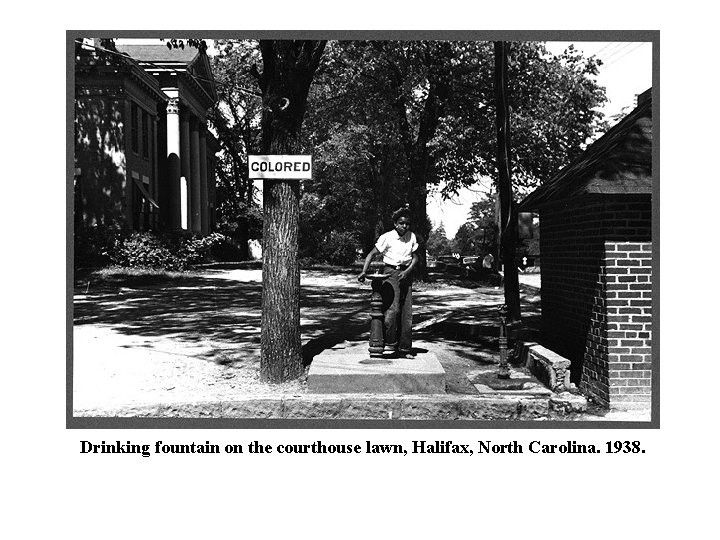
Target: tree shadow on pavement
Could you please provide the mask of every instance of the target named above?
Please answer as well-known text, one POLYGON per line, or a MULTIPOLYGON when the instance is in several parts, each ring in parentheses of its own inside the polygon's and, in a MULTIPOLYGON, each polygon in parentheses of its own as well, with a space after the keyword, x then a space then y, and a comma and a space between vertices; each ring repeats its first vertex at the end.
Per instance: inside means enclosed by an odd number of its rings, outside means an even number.
MULTIPOLYGON (((187 346, 188 353, 197 358, 222 364, 241 364, 259 362, 260 344, 262 284, 258 281, 241 281, 205 275, 189 275, 161 281, 123 280, 103 280, 91 282, 76 282, 74 301, 74 326, 99 325, 111 327, 115 332, 133 339, 121 346, 152 348, 156 339, 170 339, 180 347, 187 346)), ((345 341, 363 341, 369 338, 370 315, 369 290, 352 285, 329 282, 325 284, 301 285, 301 313, 302 357, 306 366, 321 352, 345 341)), ((452 331, 452 325, 435 325, 418 336, 424 339, 447 339, 469 342, 472 347, 497 351, 498 325, 496 307, 502 300, 502 293, 495 290, 461 292, 455 290, 447 293, 417 294, 415 324, 450 311, 456 315, 447 322, 470 320, 478 333, 469 337, 452 331)), ((528 313, 529 304, 524 303, 524 316, 539 318, 539 302, 534 307, 536 312, 528 313)), ((458 350, 459 355, 477 359, 478 355, 458 350)))
MULTIPOLYGON (((220 363, 227 363, 229 357, 238 357, 237 350, 259 361, 262 287, 257 281, 244 282, 218 278, 189 276, 181 279, 177 278, 160 283, 145 284, 129 287, 117 282, 96 282, 89 285, 80 284, 76 287, 74 301, 74 326, 101 325, 110 326, 118 333, 136 338, 169 338, 181 344, 192 346, 206 345, 205 350, 195 350, 195 356, 220 363)), ((301 331, 305 345, 302 355, 309 360, 321 350, 336 343, 360 334, 366 329, 365 319, 369 320, 367 294, 350 287, 327 287, 303 285, 301 289, 301 331)), ((127 346, 152 347, 151 341, 127 346)))

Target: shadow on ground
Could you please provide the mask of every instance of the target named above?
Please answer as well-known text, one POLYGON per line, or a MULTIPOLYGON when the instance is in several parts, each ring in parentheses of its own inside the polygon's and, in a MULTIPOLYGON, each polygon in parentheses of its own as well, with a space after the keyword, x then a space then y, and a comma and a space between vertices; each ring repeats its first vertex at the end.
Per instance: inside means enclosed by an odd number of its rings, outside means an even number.
MULTIPOLYGON (((129 286, 110 281, 78 283, 75 290, 74 307, 74 325, 108 325, 121 334, 144 338, 163 337, 190 344, 213 343, 217 352, 242 344, 245 350, 260 349, 261 284, 257 282, 242 282, 206 277, 190 276, 157 283, 146 283, 129 286)), ((303 286, 301 292, 302 331, 309 360, 323 348, 363 332, 365 328, 366 295, 352 289, 334 288, 331 295, 326 287, 303 286)), ((221 362, 227 357, 219 353, 216 358, 207 358, 221 362)))
MULTIPOLYGON (((74 303, 74 325, 110 325, 117 333, 140 338, 167 338, 190 345, 212 344, 197 355, 202 359, 222 364, 232 364, 242 360, 235 352, 241 344, 243 363, 259 361, 261 313, 261 283, 257 281, 238 281, 221 277, 221 272, 198 275, 181 275, 166 279, 152 277, 90 280, 76 280, 74 303)), ((458 289, 455 285, 448 290, 438 290, 436 285, 420 283, 415 294, 415 325, 436 317, 446 317, 441 322, 416 333, 418 339, 433 341, 443 340, 446 347, 453 348, 453 343, 461 343, 466 347, 455 347, 457 355, 470 361, 491 361, 497 350, 498 338, 497 306, 504 301, 501 289, 486 288, 474 290, 458 289)), ((321 352, 345 341, 361 341, 369 338, 369 289, 356 285, 303 284, 301 291, 301 331, 303 342, 303 361, 306 366, 321 352)), ((539 320, 539 302, 537 297, 524 295, 523 309, 526 323, 533 325, 539 320)), ((147 341, 131 347, 152 347, 147 341)), ((348 274, 348 284, 354 277, 348 274)))

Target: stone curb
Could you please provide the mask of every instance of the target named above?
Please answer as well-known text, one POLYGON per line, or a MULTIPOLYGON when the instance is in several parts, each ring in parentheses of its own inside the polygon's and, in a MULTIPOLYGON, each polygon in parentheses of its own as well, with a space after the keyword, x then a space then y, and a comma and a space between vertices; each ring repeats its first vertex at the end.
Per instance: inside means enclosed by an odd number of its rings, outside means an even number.
POLYGON ((328 396, 313 394, 301 397, 267 398, 250 398, 225 402, 209 402, 150 404, 133 404, 76 410, 74 417, 234 418, 239 419, 325 419, 456 420, 532 420, 547 419, 550 413, 549 396, 515 396, 504 393, 491 396, 390 395, 345 394, 328 396))
POLYGON ((520 360, 533 374, 549 388, 555 392, 563 392, 571 388, 570 375, 570 371, 571 361, 570 360, 535 342, 520 342, 520 360))

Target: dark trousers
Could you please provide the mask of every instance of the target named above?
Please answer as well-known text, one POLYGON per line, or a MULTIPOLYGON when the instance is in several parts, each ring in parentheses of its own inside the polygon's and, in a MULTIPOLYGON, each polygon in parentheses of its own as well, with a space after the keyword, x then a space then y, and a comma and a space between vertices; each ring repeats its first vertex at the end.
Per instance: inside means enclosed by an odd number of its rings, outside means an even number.
POLYGON ((412 279, 409 275, 404 281, 399 278, 400 270, 390 266, 385 266, 384 273, 390 275, 383 283, 381 290, 383 304, 385 339, 384 339, 386 347, 395 348, 405 351, 410 351, 412 344, 412 279))

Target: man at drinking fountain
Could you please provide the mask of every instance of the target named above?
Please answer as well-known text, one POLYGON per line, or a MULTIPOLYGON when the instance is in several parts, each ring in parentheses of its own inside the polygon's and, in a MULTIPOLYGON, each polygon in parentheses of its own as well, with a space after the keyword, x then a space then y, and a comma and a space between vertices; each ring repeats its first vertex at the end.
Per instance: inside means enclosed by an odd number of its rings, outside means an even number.
POLYGON ((417 236, 411 231, 410 212, 405 206, 392 214, 394 229, 381 235, 365 260, 362 272, 358 276, 359 281, 364 281, 371 263, 375 256, 381 254, 384 265, 383 273, 388 276, 383 282, 381 290, 383 302, 385 341, 385 350, 395 351, 403 356, 411 358, 412 336, 412 270, 418 262, 417 250, 418 246, 417 236))

